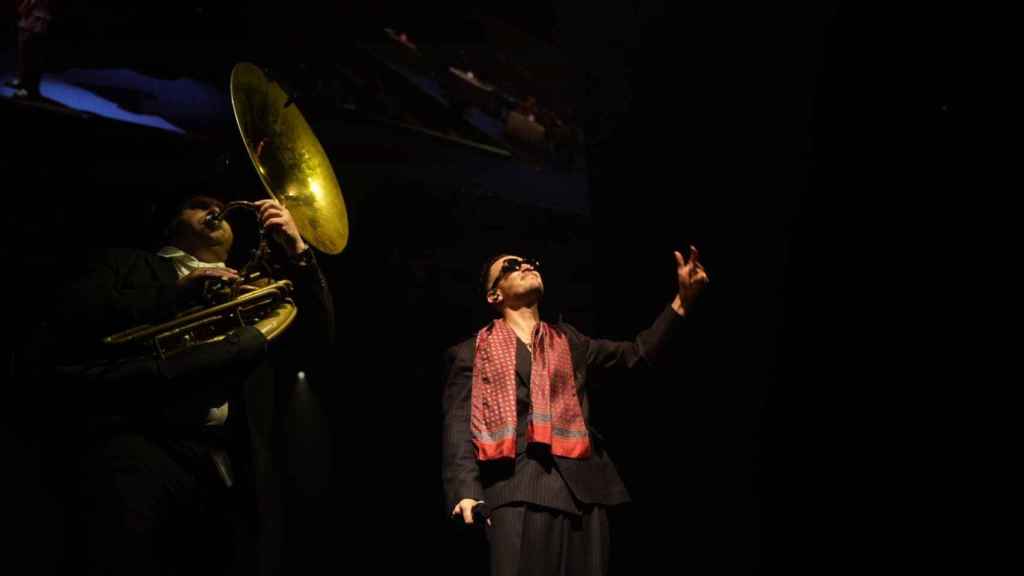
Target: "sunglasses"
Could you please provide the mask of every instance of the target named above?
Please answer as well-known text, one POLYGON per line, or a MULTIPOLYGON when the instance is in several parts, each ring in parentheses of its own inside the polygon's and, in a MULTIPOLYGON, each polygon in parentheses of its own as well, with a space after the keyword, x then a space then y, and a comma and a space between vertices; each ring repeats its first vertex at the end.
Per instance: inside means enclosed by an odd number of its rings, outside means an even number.
POLYGON ((521 269, 525 265, 536 271, 540 269, 540 262, 535 259, 530 259, 508 258, 503 263, 498 275, 497 275, 490 288, 491 291, 495 290, 500 281, 510 274, 521 269))

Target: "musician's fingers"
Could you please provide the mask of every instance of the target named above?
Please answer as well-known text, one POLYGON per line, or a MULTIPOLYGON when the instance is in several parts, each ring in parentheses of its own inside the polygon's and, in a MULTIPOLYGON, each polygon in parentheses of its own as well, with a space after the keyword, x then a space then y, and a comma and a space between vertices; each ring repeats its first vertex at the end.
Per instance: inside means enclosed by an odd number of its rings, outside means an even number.
POLYGON ((237 278, 239 273, 235 270, 227 268, 201 268, 192 272, 190 275, 197 277, 204 277, 208 278, 212 277, 231 278, 237 278))
POLYGON ((255 202, 258 208, 259 216, 261 220, 265 218, 265 214, 270 210, 276 209, 280 209, 281 205, 276 200, 272 199, 268 199, 255 202))
POLYGON ((265 230, 286 230, 289 221, 281 215, 277 217, 268 219, 263 224, 265 230))
POLYGON ((270 204, 266 204, 260 208, 259 215, 260 219, 264 220, 269 217, 270 214, 279 213, 279 209, 275 206, 270 204))

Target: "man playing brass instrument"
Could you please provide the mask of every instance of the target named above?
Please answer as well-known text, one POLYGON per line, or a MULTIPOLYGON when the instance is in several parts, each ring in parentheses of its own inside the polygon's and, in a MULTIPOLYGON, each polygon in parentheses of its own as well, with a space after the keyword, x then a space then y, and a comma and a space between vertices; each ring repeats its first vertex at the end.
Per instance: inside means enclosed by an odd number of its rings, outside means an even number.
POLYGON ((272 261, 295 288, 292 297, 301 313, 292 328, 270 346, 261 332, 251 325, 235 329, 217 342, 202 344, 162 357, 148 353, 123 358, 99 342, 103 337, 142 324, 159 324, 200 305, 208 281, 239 282, 239 272, 226 264, 235 238, 230 224, 221 217, 225 204, 209 196, 193 196, 175 206, 169 224, 160 227, 165 244, 157 253, 135 250, 109 250, 93 260, 71 284, 58 319, 66 329, 57 342, 57 369, 78 395, 74 405, 91 433, 81 438, 80 521, 87 574, 197 574, 272 573, 282 569, 282 457, 278 455, 292 402, 313 400, 308 393, 296 394, 293 388, 305 385, 300 372, 312 370, 334 338, 333 301, 313 254, 300 235, 287 208, 272 199, 253 203, 259 226, 270 242, 272 261))

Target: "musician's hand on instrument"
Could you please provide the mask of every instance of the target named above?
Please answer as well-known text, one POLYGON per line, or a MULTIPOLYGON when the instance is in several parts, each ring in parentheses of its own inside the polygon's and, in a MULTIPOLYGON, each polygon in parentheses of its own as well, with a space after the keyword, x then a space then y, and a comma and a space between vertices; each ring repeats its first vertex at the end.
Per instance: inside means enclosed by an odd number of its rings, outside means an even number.
POLYGON ((228 284, 232 284, 239 281, 240 277, 236 269, 226 268, 199 268, 180 278, 176 283, 179 290, 183 292, 197 294, 201 292, 207 281, 220 280, 228 284))
POLYGON ((294 256, 306 250, 307 247, 300 234, 292 216, 288 209, 276 200, 268 199, 255 202, 259 210, 259 220, 264 232, 272 234, 282 245, 290 256, 294 256))

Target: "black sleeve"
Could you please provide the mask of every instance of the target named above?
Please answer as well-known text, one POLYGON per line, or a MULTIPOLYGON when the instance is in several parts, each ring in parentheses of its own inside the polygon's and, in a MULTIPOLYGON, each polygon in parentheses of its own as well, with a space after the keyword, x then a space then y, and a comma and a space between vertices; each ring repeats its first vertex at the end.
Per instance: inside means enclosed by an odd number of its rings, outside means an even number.
POLYGON ((156 272, 151 269, 153 263, 145 253, 131 250, 109 250, 90 257, 81 273, 71 280, 64 294, 61 310, 63 324, 75 324, 83 327, 98 339, 118 331, 145 324, 157 322, 173 318, 180 304, 176 283, 160 281, 156 272))
POLYGON ((608 369, 613 368, 625 368, 630 369, 644 365, 657 365, 664 355, 669 343, 673 340, 683 320, 670 306, 666 307, 650 327, 640 333, 631 341, 619 341, 586 337, 567 324, 562 326, 578 340, 584 351, 588 368, 608 369))
POLYGON ((443 479, 449 512, 462 499, 469 498, 480 500, 484 498, 475 449, 471 436, 470 423, 471 395, 474 348, 472 340, 449 349, 445 356, 447 379, 442 407, 443 415, 443 479))
POLYGON ((294 297, 298 313, 297 321, 299 325, 297 329, 300 334, 298 341, 307 343, 315 343, 324 349, 331 347, 335 342, 335 314, 333 298, 327 282, 314 255, 312 248, 308 248, 303 258, 288 261, 283 270, 285 277, 292 281, 295 289, 294 297))
POLYGON ((103 338, 133 327, 157 323, 172 319, 179 310, 189 306, 178 293, 172 270, 158 270, 159 263, 155 257, 141 251, 124 249, 112 249, 93 253, 79 261, 76 269, 69 274, 65 285, 58 290, 53 309, 49 311, 53 342, 50 351, 55 362, 79 362, 104 358, 110 351, 102 343, 103 338))

